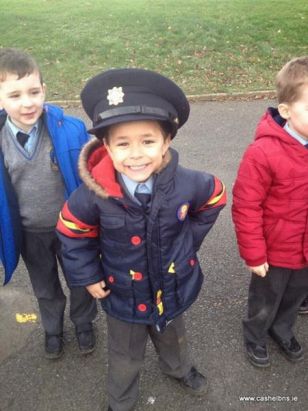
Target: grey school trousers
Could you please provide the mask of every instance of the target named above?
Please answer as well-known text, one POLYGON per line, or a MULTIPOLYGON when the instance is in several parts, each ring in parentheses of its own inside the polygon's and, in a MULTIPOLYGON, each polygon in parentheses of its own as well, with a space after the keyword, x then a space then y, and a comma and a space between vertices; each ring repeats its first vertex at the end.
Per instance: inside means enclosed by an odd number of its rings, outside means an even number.
POLYGON ((192 366, 188 356, 186 335, 184 321, 182 316, 178 317, 169 324, 163 333, 158 333, 154 327, 141 324, 133 324, 121 321, 107 315, 108 333, 108 372, 107 385, 109 404, 113 411, 128 411, 133 409, 138 397, 138 390, 140 371, 144 360, 146 345, 149 335, 153 343, 156 351, 159 357, 159 364, 163 373, 176 378, 180 378, 187 375, 192 366))
POLYGON ((252 342, 259 345, 265 345, 267 337, 268 331, 272 330, 281 340, 288 341, 293 337, 293 328, 296 321, 298 309, 308 292, 308 268, 299 270, 270 266, 268 273, 264 278, 252 273, 249 290, 248 303, 248 310, 247 317, 243 321, 244 340, 247 342, 252 342))
MULTIPOLYGON (((29 274, 33 290, 38 302, 43 327, 48 334, 53 335, 57 335, 62 334, 63 330, 64 312, 66 304, 66 297, 64 293, 60 282, 57 261, 61 264, 60 243, 54 231, 46 232, 33 232, 23 231, 22 248, 21 254, 29 274)), ((78 331, 88 331, 91 327, 91 323, 96 316, 97 312, 96 300, 88 293, 85 287, 75 287, 70 289, 70 317, 75 326, 78 331)))

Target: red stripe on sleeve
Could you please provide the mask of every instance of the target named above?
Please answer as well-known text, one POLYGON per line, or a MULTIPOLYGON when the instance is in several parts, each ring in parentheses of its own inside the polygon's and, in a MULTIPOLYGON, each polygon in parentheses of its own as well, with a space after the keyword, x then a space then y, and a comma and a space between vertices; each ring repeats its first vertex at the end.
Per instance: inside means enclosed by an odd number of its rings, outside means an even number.
POLYGON ((216 177, 214 177, 214 190, 211 196, 197 211, 198 212, 204 211, 208 209, 219 207, 225 205, 227 200, 227 195, 225 187, 223 183, 216 177))
POLYGON ((67 202, 66 202, 61 212, 60 213, 59 218, 56 229, 61 233, 69 237, 74 238, 94 238, 98 236, 98 225, 90 225, 83 222, 74 216, 69 209, 67 202))

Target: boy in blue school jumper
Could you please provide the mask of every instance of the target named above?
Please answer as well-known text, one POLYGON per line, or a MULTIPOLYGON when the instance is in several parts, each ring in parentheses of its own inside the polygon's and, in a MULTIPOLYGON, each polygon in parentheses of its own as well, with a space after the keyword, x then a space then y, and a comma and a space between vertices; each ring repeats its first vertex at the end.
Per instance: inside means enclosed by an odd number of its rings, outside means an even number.
MULTIPOLYGON (((4 48, 0 51, 0 108, 0 155, 0 257, 4 267, 5 277, 5 284, 9 281, 18 263, 20 253, 28 270, 34 293, 38 302, 42 322, 45 333, 45 356, 50 359, 59 358, 63 353, 63 325, 66 300, 59 278, 57 260, 61 263, 60 248, 59 242, 55 234, 55 227, 59 212, 66 198, 80 183, 77 167, 77 161, 81 147, 89 140, 84 124, 78 119, 66 116, 59 107, 44 104, 45 94, 45 87, 39 67, 32 57, 18 49, 4 48)), ((97 313, 96 302, 82 286, 70 290, 70 317, 74 324, 80 351, 87 354, 94 350, 95 340, 92 323, 97 313)))
POLYGON ((170 80, 154 72, 140 69, 116 69, 101 73, 90 80, 81 93, 82 105, 93 123, 91 131, 97 138, 86 145, 82 151, 79 166, 81 177, 84 183, 72 195, 62 210, 57 227, 62 244, 63 259, 71 286, 85 286, 93 297, 101 299, 102 306, 107 314, 108 334, 108 389, 109 411, 127 411, 133 409, 138 397, 138 383, 148 337, 150 337, 158 353, 162 372, 180 381, 189 392, 195 394, 205 394, 207 380, 191 363, 182 315, 196 299, 201 288, 203 277, 197 257, 197 253, 204 238, 213 225, 226 201, 225 187, 220 180, 210 174, 186 169, 178 165, 178 153, 169 147, 178 130, 188 119, 189 104, 182 90, 170 80))

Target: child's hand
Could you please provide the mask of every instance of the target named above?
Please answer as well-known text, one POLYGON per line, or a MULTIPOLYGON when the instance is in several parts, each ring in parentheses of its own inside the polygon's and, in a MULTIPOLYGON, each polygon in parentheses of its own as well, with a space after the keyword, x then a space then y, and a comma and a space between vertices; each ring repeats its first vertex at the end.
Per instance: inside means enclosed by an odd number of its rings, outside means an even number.
POLYGON ((264 277, 265 277, 269 268, 269 266, 267 262, 265 262, 265 263, 259 266, 255 266, 255 267, 248 266, 248 269, 253 273, 259 276, 264 277))
POLYGON ((110 290, 106 289, 106 285, 104 281, 102 281, 100 282, 86 286, 87 291, 91 294, 93 298, 105 298, 110 294, 110 290))

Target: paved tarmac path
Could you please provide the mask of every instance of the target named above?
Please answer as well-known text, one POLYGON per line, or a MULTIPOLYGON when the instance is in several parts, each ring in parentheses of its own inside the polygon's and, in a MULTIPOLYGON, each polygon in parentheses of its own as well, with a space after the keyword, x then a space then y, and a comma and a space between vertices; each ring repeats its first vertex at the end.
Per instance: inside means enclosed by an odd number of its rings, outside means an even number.
MULTIPOLYGON (((267 370, 256 369, 247 362, 242 347, 241 320, 245 312, 249 276, 238 256, 230 214, 231 194, 232 185, 243 150, 252 139, 257 122, 267 106, 275 103, 268 101, 232 102, 207 102, 193 103, 190 120, 180 131, 174 141, 174 146, 180 153, 181 163, 186 166, 211 172, 221 178, 227 186, 229 197, 229 204, 222 213, 200 250, 200 259, 207 277, 200 297, 186 315, 188 333, 190 337, 192 355, 198 368, 207 373, 210 385, 208 395, 200 399, 185 394, 177 384, 161 374, 153 347, 149 344, 140 383, 140 399, 135 411, 186 411, 291 410, 308 411, 308 354, 303 362, 295 365, 288 362, 270 341, 269 346, 272 364, 267 370)), ((61 360, 52 363, 43 358, 43 332, 39 321, 30 322, 33 317, 19 317, 19 323, 16 319, 16 313, 39 314, 24 267, 21 263, 10 284, 0 290, 0 411, 97 411, 106 409, 106 400, 104 387, 106 374, 106 331, 104 314, 100 313, 96 323, 98 338, 97 350, 89 357, 81 357, 78 351, 72 324, 66 313, 65 332, 65 354, 61 360)), ((308 315, 298 318, 296 333, 304 348, 308 349, 308 315)), ((66 111, 84 117, 81 110, 71 109, 66 111)))

